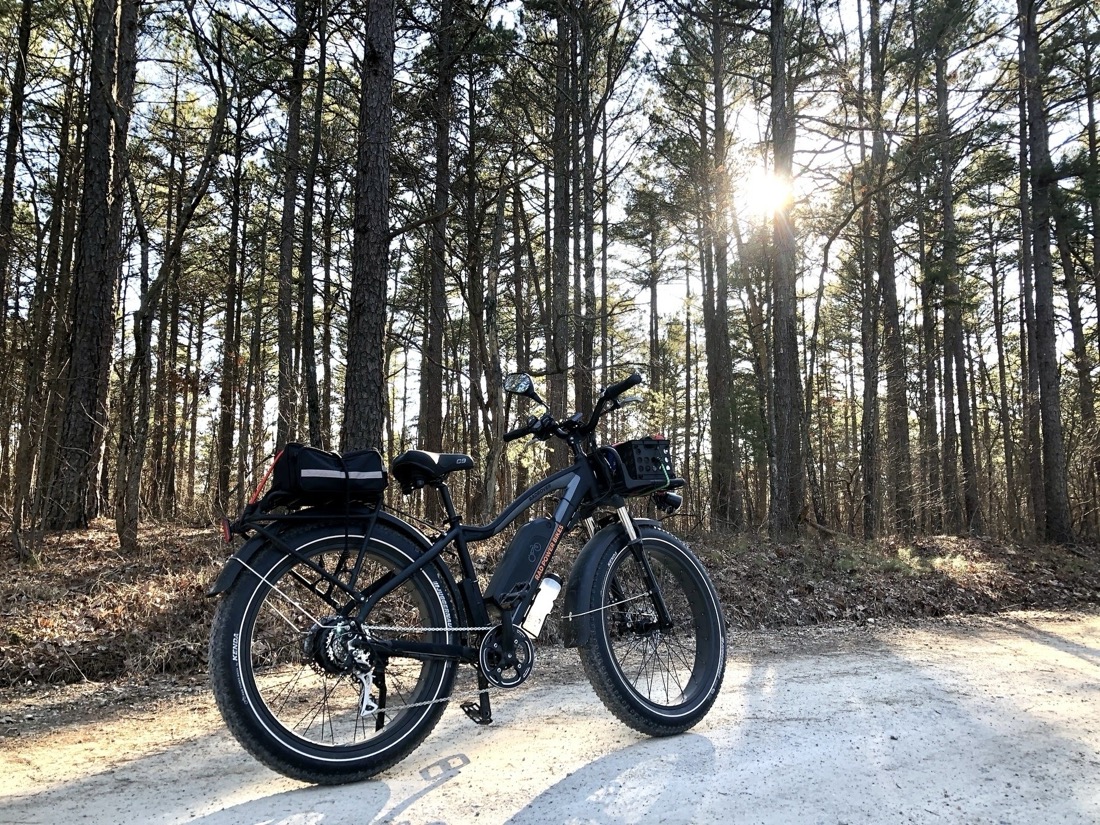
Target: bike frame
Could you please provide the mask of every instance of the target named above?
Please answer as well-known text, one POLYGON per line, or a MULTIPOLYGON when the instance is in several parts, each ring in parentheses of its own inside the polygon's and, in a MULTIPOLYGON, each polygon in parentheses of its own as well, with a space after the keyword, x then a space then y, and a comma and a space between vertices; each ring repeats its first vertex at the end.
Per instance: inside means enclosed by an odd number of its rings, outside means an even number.
MULTIPOLYGON (((645 573, 657 612, 659 627, 668 628, 672 623, 648 561, 641 549, 637 531, 621 497, 601 490, 589 459, 574 442, 570 442, 575 458, 574 464, 532 485, 507 506, 493 521, 483 525, 464 525, 455 511, 449 488, 442 480, 436 485, 446 512, 449 528, 413 563, 379 581, 359 607, 357 621, 363 626, 370 612, 382 598, 439 559, 444 550, 453 544, 457 550, 462 571, 459 586, 467 615, 474 624, 487 625, 490 620, 468 545, 500 534, 525 511, 554 492, 561 491, 561 499, 552 516, 554 530, 527 585, 540 581, 562 538, 606 501, 614 504, 630 543, 645 573)), ((473 661, 477 653, 473 649, 464 645, 387 640, 383 645, 388 655, 437 656, 473 661)), ((521 548, 508 548, 514 552, 522 552, 521 548)), ((595 525, 590 524, 590 538, 595 525)))
MULTIPOLYGON (((584 499, 595 491, 595 479, 586 458, 580 455, 574 465, 537 482, 518 496, 492 522, 482 525, 464 525, 455 511, 449 489, 444 481, 437 486, 450 526, 417 560, 380 584, 360 606, 357 619, 362 625, 370 612, 381 599, 422 570, 437 561, 444 550, 453 544, 457 550, 462 571, 460 586, 468 615, 474 623, 487 624, 489 620, 484 598, 478 583, 469 545, 498 535, 514 522, 524 511, 556 491, 562 491, 561 500, 553 515, 554 529, 530 582, 540 580, 561 539, 579 520, 578 515, 588 502, 584 499)), ((400 653, 405 644, 395 641, 388 644, 392 653, 400 653)), ((453 646, 435 645, 441 654, 454 654, 453 646)), ((417 652, 423 653, 422 645, 415 645, 417 652)))

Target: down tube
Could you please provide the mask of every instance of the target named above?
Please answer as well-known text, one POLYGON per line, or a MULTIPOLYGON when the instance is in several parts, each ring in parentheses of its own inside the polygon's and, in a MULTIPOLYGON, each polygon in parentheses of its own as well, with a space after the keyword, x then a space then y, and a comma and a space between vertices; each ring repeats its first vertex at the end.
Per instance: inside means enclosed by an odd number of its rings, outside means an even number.
POLYGON ((555 521, 560 513, 566 517, 575 509, 575 505, 567 509, 567 504, 575 499, 582 484, 580 475, 571 466, 537 483, 523 493, 494 521, 485 526, 470 526, 460 525, 450 530, 439 539, 412 564, 404 568, 369 597, 361 606, 356 619, 361 623, 381 599, 411 578, 438 558, 444 548, 461 532, 466 540, 478 541, 496 535, 507 527, 519 514, 554 490, 565 489, 566 493, 557 511, 555 521))

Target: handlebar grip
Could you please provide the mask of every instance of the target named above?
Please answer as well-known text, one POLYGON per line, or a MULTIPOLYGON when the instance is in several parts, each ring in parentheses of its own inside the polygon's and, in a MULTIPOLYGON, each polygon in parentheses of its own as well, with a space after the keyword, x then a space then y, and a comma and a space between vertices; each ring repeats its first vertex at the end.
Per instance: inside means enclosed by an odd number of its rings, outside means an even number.
POLYGON ((629 389, 644 382, 641 373, 635 372, 624 380, 608 386, 604 391, 604 396, 609 399, 613 399, 629 389))
POLYGON ((531 434, 531 430, 530 426, 526 426, 504 433, 502 437, 504 442, 510 442, 531 434))

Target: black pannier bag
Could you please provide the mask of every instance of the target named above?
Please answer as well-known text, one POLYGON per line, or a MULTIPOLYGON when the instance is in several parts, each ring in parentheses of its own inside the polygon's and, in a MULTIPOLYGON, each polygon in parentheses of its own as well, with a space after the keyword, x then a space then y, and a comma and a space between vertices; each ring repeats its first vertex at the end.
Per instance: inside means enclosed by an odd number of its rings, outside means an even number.
POLYGON ((258 503, 261 511, 281 506, 294 508, 327 504, 374 503, 380 499, 388 484, 388 478, 380 453, 372 449, 356 451, 341 454, 322 450, 298 443, 288 443, 276 457, 270 472, 271 488, 258 503))

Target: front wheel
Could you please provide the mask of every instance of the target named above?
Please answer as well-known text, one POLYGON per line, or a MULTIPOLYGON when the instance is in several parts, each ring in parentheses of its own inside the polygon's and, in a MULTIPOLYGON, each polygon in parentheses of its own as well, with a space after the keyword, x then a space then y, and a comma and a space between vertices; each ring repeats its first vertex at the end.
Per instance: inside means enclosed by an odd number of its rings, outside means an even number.
POLYGON ((262 763, 292 778, 325 785, 362 780, 394 764, 414 749, 435 726, 449 698, 455 674, 454 660, 377 655, 372 649, 371 640, 451 643, 454 605, 443 582, 430 566, 381 599, 362 627, 356 624, 357 596, 413 562, 418 551, 389 529, 377 524, 368 539, 340 526, 317 526, 283 534, 283 542, 297 550, 295 554, 269 546, 255 556, 217 607, 209 649, 212 686, 223 718, 239 742, 262 763))
POLYGON ((593 609, 583 620, 588 622, 588 644, 579 650, 587 676, 606 707, 624 723, 641 732, 656 736, 677 734, 694 726, 706 715, 718 695, 724 673, 726 653, 725 621, 714 587, 698 559, 680 540, 658 528, 646 526, 640 528, 640 548, 623 540, 608 547, 596 567, 589 603, 593 609), (642 556, 647 562, 671 618, 671 627, 661 627, 642 556))

